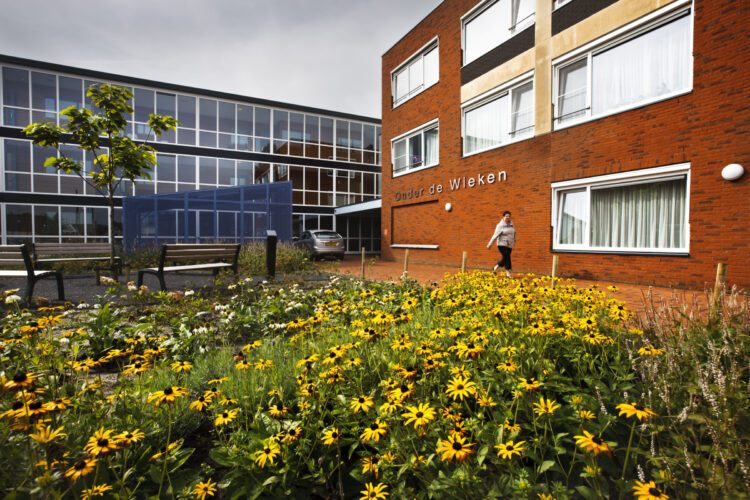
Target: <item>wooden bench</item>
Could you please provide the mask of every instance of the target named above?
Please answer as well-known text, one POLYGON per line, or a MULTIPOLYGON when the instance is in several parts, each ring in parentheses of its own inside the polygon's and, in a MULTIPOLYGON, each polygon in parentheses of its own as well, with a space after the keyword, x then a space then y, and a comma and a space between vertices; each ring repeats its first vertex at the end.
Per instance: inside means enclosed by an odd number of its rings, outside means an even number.
POLYGON ((158 277, 162 292, 167 290, 164 275, 168 272, 203 270, 212 270, 215 277, 221 269, 231 269, 236 276, 238 271, 237 267, 240 248, 240 244, 164 244, 161 248, 158 267, 139 269, 137 285, 139 288, 143 283, 144 274, 152 274, 158 277), (201 262, 212 261, 208 263, 165 266, 166 263, 183 262, 201 262))
MULTIPOLYGON (((110 243, 36 243, 34 246, 34 260, 35 264, 48 264, 64 262, 91 261, 105 261, 109 264, 110 256, 110 243)), ((96 284, 100 285, 100 271, 103 269, 110 269, 115 280, 122 271, 122 262, 120 257, 116 256, 114 260, 114 266, 98 267, 93 267, 96 277, 96 284)))
POLYGON ((27 281, 26 289, 24 293, 25 300, 30 303, 34 287, 37 281, 49 277, 55 277, 57 281, 58 297, 59 301, 64 301, 64 288, 62 276, 60 272, 55 270, 36 270, 30 253, 26 245, 5 245, 0 247, 0 277, 13 278, 25 277, 27 281), (7 267, 25 267, 25 270, 8 270, 7 267))

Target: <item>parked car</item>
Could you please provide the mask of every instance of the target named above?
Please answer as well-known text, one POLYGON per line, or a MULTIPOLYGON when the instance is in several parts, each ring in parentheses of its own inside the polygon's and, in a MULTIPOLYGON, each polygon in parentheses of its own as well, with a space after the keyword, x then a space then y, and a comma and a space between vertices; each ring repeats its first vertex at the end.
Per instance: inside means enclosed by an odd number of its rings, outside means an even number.
POLYGON ((299 237, 294 240, 295 246, 304 248, 310 253, 313 258, 318 258, 326 256, 333 256, 343 260, 345 250, 343 237, 335 231, 325 230, 309 230, 303 232, 299 237))

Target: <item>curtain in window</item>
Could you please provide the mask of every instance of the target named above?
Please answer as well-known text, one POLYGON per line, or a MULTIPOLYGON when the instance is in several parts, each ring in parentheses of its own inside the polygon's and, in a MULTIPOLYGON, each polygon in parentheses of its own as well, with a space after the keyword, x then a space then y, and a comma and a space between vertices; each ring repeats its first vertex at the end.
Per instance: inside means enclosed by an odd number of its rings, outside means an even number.
POLYGON ((432 128, 434 129, 427 130, 424 135, 425 147, 425 165, 434 165, 438 163, 438 128, 432 128))
POLYGON ((533 84, 530 82, 517 88, 512 91, 511 135, 513 138, 530 132, 533 125, 533 84))
POLYGON ((584 233, 586 225, 586 212, 587 194, 585 190, 563 192, 559 196, 558 244, 563 244, 580 245, 584 243, 584 233))
POLYGON ((690 60, 691 56, 690 35, 690 24, 691 16, 685 16, 593 57, 592 70, 592 114, 598 114, 622 107, 631 105, 690 87, 690 60))
POLYGON ((425 54, 423 62, 424 66, 424 86, 427 87, 437 82, 439 78, 439 65, 438 48, 436 47, 425 54))
POLYGON ((686 178, 675 180, 591 190, 591 246, 611 248, 641 248, 656 249, 685 248, 685 222, 686 178))
POLYGON ((488 148, 501 143, 507 132, 503 123, 507 120, 508 103, 509 97, 506 95, 465 113, 465 128, 464 145, 465 153, 469 153, 488 148))
POLYGON ((585 113, 586 103, 587 77, 587 60, 583 59, 560 69, 559 74, 558 105, 557 116, 559 121, 562 122, 578 117, 585 113))
POLYGON ((394 163, 393 168, 395 173, 399 172, 403 170, 407 167, 406 146, 406 140, 402 139, 394 143, 394 154, 393 152, 394 159, 394 163))

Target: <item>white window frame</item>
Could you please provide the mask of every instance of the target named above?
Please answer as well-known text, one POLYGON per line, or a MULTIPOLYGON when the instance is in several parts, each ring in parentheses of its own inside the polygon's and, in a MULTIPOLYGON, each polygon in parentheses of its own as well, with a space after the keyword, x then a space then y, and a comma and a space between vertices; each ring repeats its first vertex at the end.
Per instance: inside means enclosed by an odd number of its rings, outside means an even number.
POLYGON ((391 168, 392 178, 398 177, 434 167, 439 164, 439 144, 440 140, 439 121, 437 118, 392 139, 391 140, 391 168), (397 173, 395 171, 395 144, 402 140, 406 141, 407 153, 408 156, 408 143, 411 138, 418 135, 422 136, 421 141, 422 157, 424 163, 425 159, 425 141, 424 136, 425 132, 429 131, 437 128, 438 134, 438 152, 436 162, 429 164, 425 164, 419 167, 413 168, 406 167, 406 169, 397 173))
MULTIPOLYGON (((461 49, 462 67, 478 59, 481 55, 467 62, 466 59, 466 25, 480 16, 489 8, 500 0, 484 0, 478 4, 461 17, 461 49)), ((514 26, 501 27, 506 30, 512 31, 511 35, 504 39, 500 44, 504 43, 535 23, 536 17, 536 9, 533 14, 521 20, 514 26)), ((482 55, 486 54, 489 50, 483 53, 482 55)))
POLYGON ((691 4, 691 0, 677 0, 671 4, 624 26, 600 38, 582 46, 552 61, 553 79, 553 124, 554 130, 562 129, 659 102, 692 92, 693 86, 693 64, 692 49, 688 71, 690 75, 688 87, 636 103, 605 111, 592 116, 592 64, 593 56, 627 42, 678 19, 685 15, 690 16, 690 47, 693 48, 694 28, 694 14, 691 4), (586 103, 581 117, 560 123, 560 117, 558 113, 558 103, 560 88, 560 70, 565 68, 574 63, 586 59, 586 103))
POLYGON ((570 251, 586 253, 640 254, 689 254, 690 228, 689 209, 690 205, 691 163, 681 163, 672 165, 619 173, 559 182, 551 184, 551 205, 552 247, 553 251, 570 251), (595 247, 590 245, 590 222, 591 192, 592 188, 615 187, 674 180, 680 178, 684 178, 686 183, 685 204, 685 240, 683 248, 595 247), (558 244, 560 201, 560 193, 576 190, 586 191, 587 200, 585 216, 584 240, 582 244, 558 244))
POLYGON ((467 153, 465 148, 466 124, 466 113, 472 111, 506 95, 510 95, 511 103, 508 114, 505 118, 508 122, 507 130, 511 131, 512 115, 512 94, 516 89, 529 83, 532 83, 532 117, 535 117, 535 96, 534 91, 535 85, 534 72, 532 71, 517 77, 503 85, 463 103, 461 107, 461 127, 462 149, 462 157, 467 157, 471 156, 502 147, 534 137, 535 120, 532 120, 529 132, 514 137, 506 142, 502 142, 488 147, 467 153))
POLYGON ((553 10, 555 10, 572 1, 573 0, 554 0, 554 5, 553 10))
POLYGON ((409 58, 390 72, 391 82, 391 86, 392 108, 396 108, 439 82, 440 61, 439 54, 439 37, 435 37, 413 54, 409 58), (413 63, 417 62, 418 60, 422 60, 422 79, 423 83, 416 89, 408 92, 406 96, 400 101, 397 100, 397 91, 396 82, 398 75, 404 72, 408 72, 413 63), (424 56, 432 51, 433 49, 437 51, 438 59, 438 78, 427 85, 424 82, 425 78, 424 69, 424 56))

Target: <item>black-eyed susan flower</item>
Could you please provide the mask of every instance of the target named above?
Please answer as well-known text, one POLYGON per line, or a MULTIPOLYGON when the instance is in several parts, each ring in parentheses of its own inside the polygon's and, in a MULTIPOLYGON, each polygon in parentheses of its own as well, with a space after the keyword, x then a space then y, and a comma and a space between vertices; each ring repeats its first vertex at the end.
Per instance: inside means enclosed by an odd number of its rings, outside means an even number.
POLYGON ((525 441, 514 442, 513 440, 506 441, 506 443, 494 446, 497 450, 497 456, 506 459, 512 459, 514 454, 519 456, 527 449, 523 446, 525 443, 525 441))
POLYGON ((112 486, 105 484, 101 484, 87 489, 83 489, 81 492, 81 500, 89 500, 95 497, 102 497, 108 491, 112 490, 112 486))
POLYGON ((366 414, 370 407, 374 406, 374 402, 372 397, 362 395, 364 396, 355 397, 351 399, 350 403, 350 407, 355 414, 361 411, 366 414))
POLYGON ((331 445, 337 443, 340 437, 340 434, 337 428, 334 427, 324 432, 322 438, 323 444, 330 446, 331 445))
POLYGON ((249 361, 243 358, 244 359, 240 359, 235 365, 235 368, 240 371, 245 370, 249 370, 250 367, 253 366, 249 361))
POLYGON ((449 436, 447 440, 440 441, 437 449, 436 450, 437 453, 442 453, 441 460, 450 462, 455 460, 456 462, 461 463, 467 459, 474 451, 470 448, 475 444, 471 443, 466 443, 466 438, 459 435, 452 435, 454 436, 449 436))
POLYGON ((64 398, 59 398, 55 400, 45 403, 44 406, 47 411, 53 411, 64 410, 68 407, 72 405, 71 399, 63 397, 64 398))
POLYGON ((319 360, 319 354, 315 353, 313 353, 298 361, 296 365, 297 368, 307 367, 308 368, 312 366, 312 364, 319 360))
MULTIPOLYGON (((220 377, 222 378, 212 379, 207 382, 208 385, 213 385, 220 384, 229 380, 229 377, 220 377)), ((210 478, 209 481, 210 483, 210 478)))
POLYGON ((280 452, 280 448, 278 444, 274 440, 270 440, 270 439, 265 441, 264 447, 260 450, 256 451, 254 455, 254 461, 257 466, 264 468, 267 463, 273 464, 276 457, 280 452))
POLYGON ((541 382, 532 377, 528 379, 522 378, 519 377, 519 386, 530 392, 542 386, 541 382))
POLYGON ((286 443, 290 443, 296 441, 301 436, 303 428, 299 425, 290 428, 287 430, 282 440, 282 442, 286 443))
POLYGON ((663 349, 656 348, 650 345, 646 345, 645 347, 639 348, 638 353, 643 356, 659 356, 665 354, 663 349))
POLYGON ((161 391, 156 391, 147 398, 147 403, 155 402, 155 406, 159 406, 163 403, 171 404, 175 402, 177 398, 187 395, 188 391, 186 388, 177 386, 170 386, 161 391))
POLYGON ((475 383, 467 378, 459 376, 455 376, 448 384, 446 392, 454 401, 459 398, 463 401, 464 397, 470 397, 475 393, 476 387, 475 383))
POLYGON ((619 415, 622 416, 624 415, 628 418, 635 416, 640 421, 649 419, 653 415, 657 415, 654 411, 644 406, 639 403, 632 403, 630 404, 624 403, 616 406, 616 408, 620 411, 619 415))
POLYGON ((145 438, 145 433, 138 429, 131 431, 124 431, 114 437, 114 438, 118 445, 122 446, 125 445, 129 445, 133 443, 137 443, 141 441, 145 438))
POLYGON ((225 425, 232 422, 237 416, 239 412, 239 408, 234 408, 236 409, 227 410, 217 415, 214 424, 216 427, 220 426, 225 425))
POLYGON ((198 399, 190 403, 189 408, 192 409, 196 409, 197 411, 201 411, 210 404, 211 400, 210 399, 205 397, 206 396, 200 396, 198 399))
POLYGON ((260 371, 261 371, 272 368, 274 363, 270 360, 268 360, 261 359, 253 365, 254 369, 260 371))
POLYGON ((107 454, 119 448, 116 441, 112 437, 113 430, 105 430, 103 427, 95 431, 94 435, 90 437, 84 449, 91 456, 97 456, 107 454))
POLYGON ((123 375, 127 376, 134 375, 146 372, 151 367, 150 363, 138 361, 124 366, 123 375))
POLYGON ((597 455, 603 452, 610 454, 611 450, 610 446, 599 437, 594 435, 583 429, 583 435, 574 436, 577 445, 587 452, 592 452, 597 455))
POLYGON ((376 455, 371 457, 366 457, 361 460, 362 466, 362 474, 372 474, 377 479, 379 472, 379 459, 376 455))
POLYGON ((504 423, 499 426, 502 427, 506 430, 512 433, 516 432, 514 433, 520 432, 521 428, 520 424, 515 423, 511 424, 508 419, 505 419, 504 423))
POLYGON ((64 430, 64 426, 61 426, 53 430, 51 426, 38 425, 36 428, 36 432, 28 436, 38 443, 42 444, 46 444, 51 442, 58 438, 68 435, 62 432, 64 430))
POLYGON ((390 494, 385 491, 386 485, 382 483, 378 483, 376 486, 371 483, 367 483, 365 486, 366 489, 359 492, 363 495, 359 500, 383 500, 390 494))
POLYGON ((668 500, 670 496, 668 496, 658 488, 654 481, 650 481, 646 484, 636 480, 636 486, 633 487, 634 493, 638 500, 668 500))
POLYGON ((418 406, 407 406, 406 409, 408 411, 401 416, 407 419, 404 425, 408 426, 409 424, 413 423, 415 429, 417 429, 425 426, 435 418, 435 410, 427 404, 419 403, 418 406))
POLYGON ((379 441, 380 437, 386 436, 387 428, 387 424, 377 419, 373 423, 366 427, 360 436, 360 439, 365 442, 370 441, 379 441))
POLYGON ((216 487, 217 483, 211 481, 210 477, 206 482, 200 482, 195 485, 192 492, 195 497, 200 500, 205 500, 206 496, 214 496, 217 490, 216 487))
POLYGON ((287 407, 281 403, 278 403, 270 406, 269 405, 268 414, 274 418, 282 418, 288 414, 288 407, 287 407))
POLYGON ((554 401, 540 397, 539 403, 533 403, 534 410, 539 416, 546 415, 552 415, 561 406, 554 401))
POLYGON ((576 412, 578 416, 582 421, 587 421, 592 420, 596 418, 594 414, 591 411, 587 410, 580 410, 576 412))
POLYGON ((20 371, 13 376, 13 378, 5 382, 4 386, 6 390, 18 390, 25 389, 29 387, 36 381, 38 377, 36 373, 32 372, 26 373, 28 372, 20 371))
POLYGON ((394 412, 403 406, 403 404, 397 401, 392 401, 388 400, 379 407, 378 411, 381 413, 385 413, 390 414, 394 412))
POLYGON ((499 363, 496 367, 499 370, 508 373, 513 373, 517 371, 517 366, 512 359, 509 359, 499 363))
POLYGON ((177 449, 181 442, 182 441, 176 441, 171 443, 164 447, 161 447, 158 452, 151 456, 149 460, 152 461, 156 460, 166 455, 169 455, 173 450, 177 449))
POLYGON ((95 470, 97 463, 97 458, 88 458, 84 457, 79 460, 73 464, 73 466, 68 469, 65 474, 66 477, 70 478, 71 481, 76 481, 78 478, 83 477, 89 474, 95 470))
POLYGON ((189 372, 193 368, 192 364, 186 361, 175 361, 170 366, 173 371, 177 373, 184 372, 189 372))

